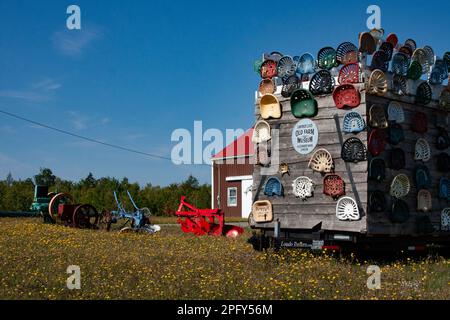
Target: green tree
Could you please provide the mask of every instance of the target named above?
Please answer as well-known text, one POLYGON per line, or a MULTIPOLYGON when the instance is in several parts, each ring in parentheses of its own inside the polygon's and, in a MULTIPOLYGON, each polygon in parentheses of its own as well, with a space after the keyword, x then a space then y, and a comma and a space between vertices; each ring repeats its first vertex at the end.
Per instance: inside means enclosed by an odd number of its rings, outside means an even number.
POLYGON ((34 180, 36 185, 41 185, 52 186, 55 184, 56 176, 52 174, 54 173, 48 168, 40 168, 40 173, 34 176, 34 180))

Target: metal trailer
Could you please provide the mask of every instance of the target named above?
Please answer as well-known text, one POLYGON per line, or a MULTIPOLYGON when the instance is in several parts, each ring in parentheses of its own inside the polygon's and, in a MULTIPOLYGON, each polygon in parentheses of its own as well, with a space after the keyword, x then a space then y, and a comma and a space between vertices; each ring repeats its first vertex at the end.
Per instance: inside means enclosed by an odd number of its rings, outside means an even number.
MULTIPOLYGON (((334 73, 334 91, 313 96, 317 103, 318 113, 307 118, 313 121, 318 132, 318 143, 309 154, 301 154, 293 148, 293 131, 300 119, 293 115, 291 96, 281 95, 286 86, 281 85, 281 79, 271 78, 277 85, 274 94, 281 107, 280 118, 263 117, 260 110, 261 100, 267 93, 255 92, 255 109, 256 121, 265 120, 271 127, 271 139, 268 146, 262 148, 257 144, 253 180, 254 205, 248 223, 255 232, 249 242, 258 250, 273 247, 321 249, 405 250, 448 249, 450 245, 450 229, 444 219, 449 212, 448 165, 446 173, 439 168, 438 155, 450 153, 447 145, 437 147, 437 139, 447 134, 450 86, 438 85, 423 85, 426 81, 401 78, 403 92, 398 91, 398 77, 389 71, 382 72, 382 82, 385 86, 384 90, 372 90, 371 78, 373 71, 366 67, 366 56, 360 52, 357 65, 361 68, 356 83, 351 83, 360 94, 360 103, 354 108, 338 108, 334 97, 340 78, 334 73), (312 170, 310 164, 311 158, 319 148, 328 151, 333 160, 333 172, 345 182, 345 193, 333 198, 326 189, 330 186, 325 181, 326 174, 312 170), (343 147, 350 138, 359 138, 366 150, 366 159, 350 162, 343 153, 343 147), (344 132, 343 119, 350 110, 360 114, 366 125, 360 132, 344 132), (302 199, 294 195, 293 182, 298 177, 307 177, 313 187, 313 192, 302 199), (352 219, 350 211, 346 219, 339 219, 336 205, 346 196, 359 212, 356 219, 352 219), (374 158, 383 159, 378 163, 385 163, 384 177, 371 177, 370 166, 374 158), (427 141, 430 155, 424 157, 416 154, 419 138, 427 141), (378 115, 371 115, 373 105, 380 105, 386 120, 385 124, 376 123, 378 115), (280 195, 273 194, 267 181, 276 178, 284 192, 280 195), (427 190, 421 196, 431 195, 431 202, 426 206, 418 202, 419 188, 427 190), (427 167, 430 180, 426 185, 417 174, 418 168, 427 167), (426 117, 425 130, 416 128, 417 111, 426 117), (404 138, 397 141, 389 134, 400 126, 404 138), (396 163, 400 156, 394 149, 401 149, 405 157, 403 166, 398 167, 396 163), (267 174, 261 169, 270 165, 272 168, 280 166, 280 171, 267 174), (423 99, 423 87, 432 89, 431 99, 423 99), (400 173, 407 176, 406 182, 396 178, 400 173), (376 198, 382 199, 384 195, 384 202, 376 206, 376 198), (270 163, 260 161, 268 157, 270 163), (398 122, 392 121, 398 115, 398 122), (393 103, 398 110, 393 110, 393 103)), ((310 81, 303 81, 296 88, 310 88, 310 81)))

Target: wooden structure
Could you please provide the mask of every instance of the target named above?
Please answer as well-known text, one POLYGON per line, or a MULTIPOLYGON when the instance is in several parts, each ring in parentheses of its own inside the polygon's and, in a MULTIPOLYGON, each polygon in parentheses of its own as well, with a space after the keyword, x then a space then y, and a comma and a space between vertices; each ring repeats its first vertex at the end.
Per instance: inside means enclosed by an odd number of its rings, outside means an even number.
MULTIPOLYGON (((366 84, 371 72, 366 70, 361 73, 361 82, 353 85, 360 91, 361 99, 359 106, 351 110, 359 112, 366 124, 366 129, 356 134, 343 132, 342 128, 344 116, 350 109, 338 109, 331 94, 315 96, 318 106, 318 114, 310 118, 317 126, 319 133, 317 145, 314 150, 325 148, 332 155, 334 162, 334 171, 345 181, 345 195, 354 199, 359 207, 360 219, 355 221, 341 221, 336 216, 336 200, 323 193, 323 174, 315 172, 308 167, 308 163, 314 151, 305 155, 298 153, 292 145, 292 130, 299 121, 291 112, 290 98, 282 97, 280 85, 275 93, 281 104, 282 116, 278 119, 266 119, 272 129, 279 128, 279 156, 271 166, 277 166, 282 163, 288 163, 290 175, 275 174, 281 180, 285 190, 283 197, 266 196, 263 192, 265 182, 269 177, 261 174, 261 167, 256 165, 253 172, 253 183, 254 200, 269 200, 273 206, 273 221, 258 223, 249 219, 252 228, 261 230, 260 236, 265 239, 283 239, 292 247, 292 239, 298 239, 301 246, 311 247, 311 242, 318 240, 333 245, 339 240, 351 243, 361 242, 366 244, 380 241, 390 246, 392 237, 406 240, 397 242, 407 246, 428 244, 435 241, 445 241, 450 244, 450 234, 441 230, 441 211, 449 206, 447 200, 439 200, 439 179, 446 175, 437 171, 436 164, 436 154, 443 152, 449 153, 449 149, 436 151, 435 145, 438 124, 448 126, 447 112, 439 108, 439 97, 446 86, 442 85, 431 85, 433 92, 432 101, 426 105, 417 103, 415 95, 418 85, 424 81, 407 80, 407 95, 400 96, 388 91, 383 95, 369 94, 366 90, 366 84), (385 149, 379 156, 385 160, 386 165, 385 178, 380 182, 370 180, 368 176, 368 168, 372 155, 368 150, 367 160, 356 163, 345 162, 341 157, 342 143, 351 137, 358 137, 368 148, 368 138, 372 129, 369 125, 369 111, 372 105, 377 104, 383 106, 387 118, 387 107, 392 100, 398 102, 404 110, 405 118, 401 126, 404 132, 405 140, 394 146, 387 143, 385 149), (431 146, 431 160, 425 163, 431 173, 432 185, 429 189, 432 196, 432 210, 425 213, 417 211, 417 189, 414 181, 414 169, 423 162, 414 160, 415 144, 418 138, 425 138, 431 146), (392 199, 389 195, 390 184, 394 177, 402 172, 409 177, 412 187, 409 193, 403 200, 408 204, 410 215, 406 222, 395 223, 389 218, 392 206, 392 199), (295 196, 292 189, 292 181, 300 176, 306 176, 313 180, 315 187, 313 196, 303 201, 295 196), (377 190, 382 191, 386 199, 386 210, 382 212, 371 212, 369 204, 370 193, 377 190), (402 170, 394 170, 389 167, 390 152, 394 148, 400 148, 405 152, 406 164, 402 170), (411 129, 413 116, 417 110, 426 114, 428 129, 424 134, 416 133, 411 129), (432 228, 426 232, 417 227, 423 217, 428 217, 432 228)), ((256 121, 260 120, 259 101, 261 95, 257 92, 255 104, 256 121)), ((392 84, 392 73, 386 72, 387 82, 392 84)), ((259 237, 256 242, 261 246, 265 242, 259 237)), ((302 88, 308 88, 309 82, 302 82, 302 88)), ((335 83, 339 83, 336 76, 335 83)))
POLYGON ((246 133, 242 135, 211 158, 212 166, 212 187, 211 193, 212 197, 211 202, 212 208, 219 208, 224 212, 225 218, 230 217, 240 217, 247 218, 250 213, 252 204, 252 186, 253 162, 252 162, 254 150, 251 140, 254 129, 249 129, 246 133))

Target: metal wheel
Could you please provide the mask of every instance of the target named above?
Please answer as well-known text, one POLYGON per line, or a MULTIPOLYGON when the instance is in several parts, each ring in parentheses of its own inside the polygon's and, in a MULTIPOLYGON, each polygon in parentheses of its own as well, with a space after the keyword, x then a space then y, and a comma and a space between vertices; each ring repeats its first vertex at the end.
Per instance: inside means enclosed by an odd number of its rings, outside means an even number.
POLYGON ((93 229, 98 228, 97 224, 99 219, 99 215, 97 211, 93 206, 88 204, 84 204, 77 207, 74 212, 73 217, 73 223, 75 227, 80 228, 89 229, 93 229))
POLYGON ((50 200, 48 209, 49 211, 50 218, 55 224, 58 214, 58 208, 60 204, 69 204, 73 203, 73 198, 70 194, 64 193, 60 193, 56 195, 50 200))

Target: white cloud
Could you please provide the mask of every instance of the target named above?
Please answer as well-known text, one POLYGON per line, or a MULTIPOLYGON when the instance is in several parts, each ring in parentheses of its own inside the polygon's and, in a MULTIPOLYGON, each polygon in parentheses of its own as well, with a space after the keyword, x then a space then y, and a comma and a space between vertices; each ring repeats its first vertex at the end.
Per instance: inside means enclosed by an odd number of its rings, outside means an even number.
POLYGON ((91 25, 92 26, 83 26, 81 30, 67 30, 54 32, 52 36, 53 44, 58 51, 65 55, 72 57, 78 57, 82 55, 84 50, 96 39, 98 39, 102 34, 99 28, 91 25))
POLYGON ((84 130, 93 127, 101 125, 106 125, 110 122, 110 118, 106 117, 93 116, 84 114, 79 111, 73 110, 69 111, 68 112, 69 118, 72 128, 78 131, 84 130))
POLYGON ((62 87, 62 84, 59 83, 50 78, 45 78, 37 82, 33 83, 26 88, 22 89, 8 89, 0 90, 0 97, 4 98, 15 99, 23 100, 31 102, 42 102, 47 101, 53 99, 56 91, 62 87))

